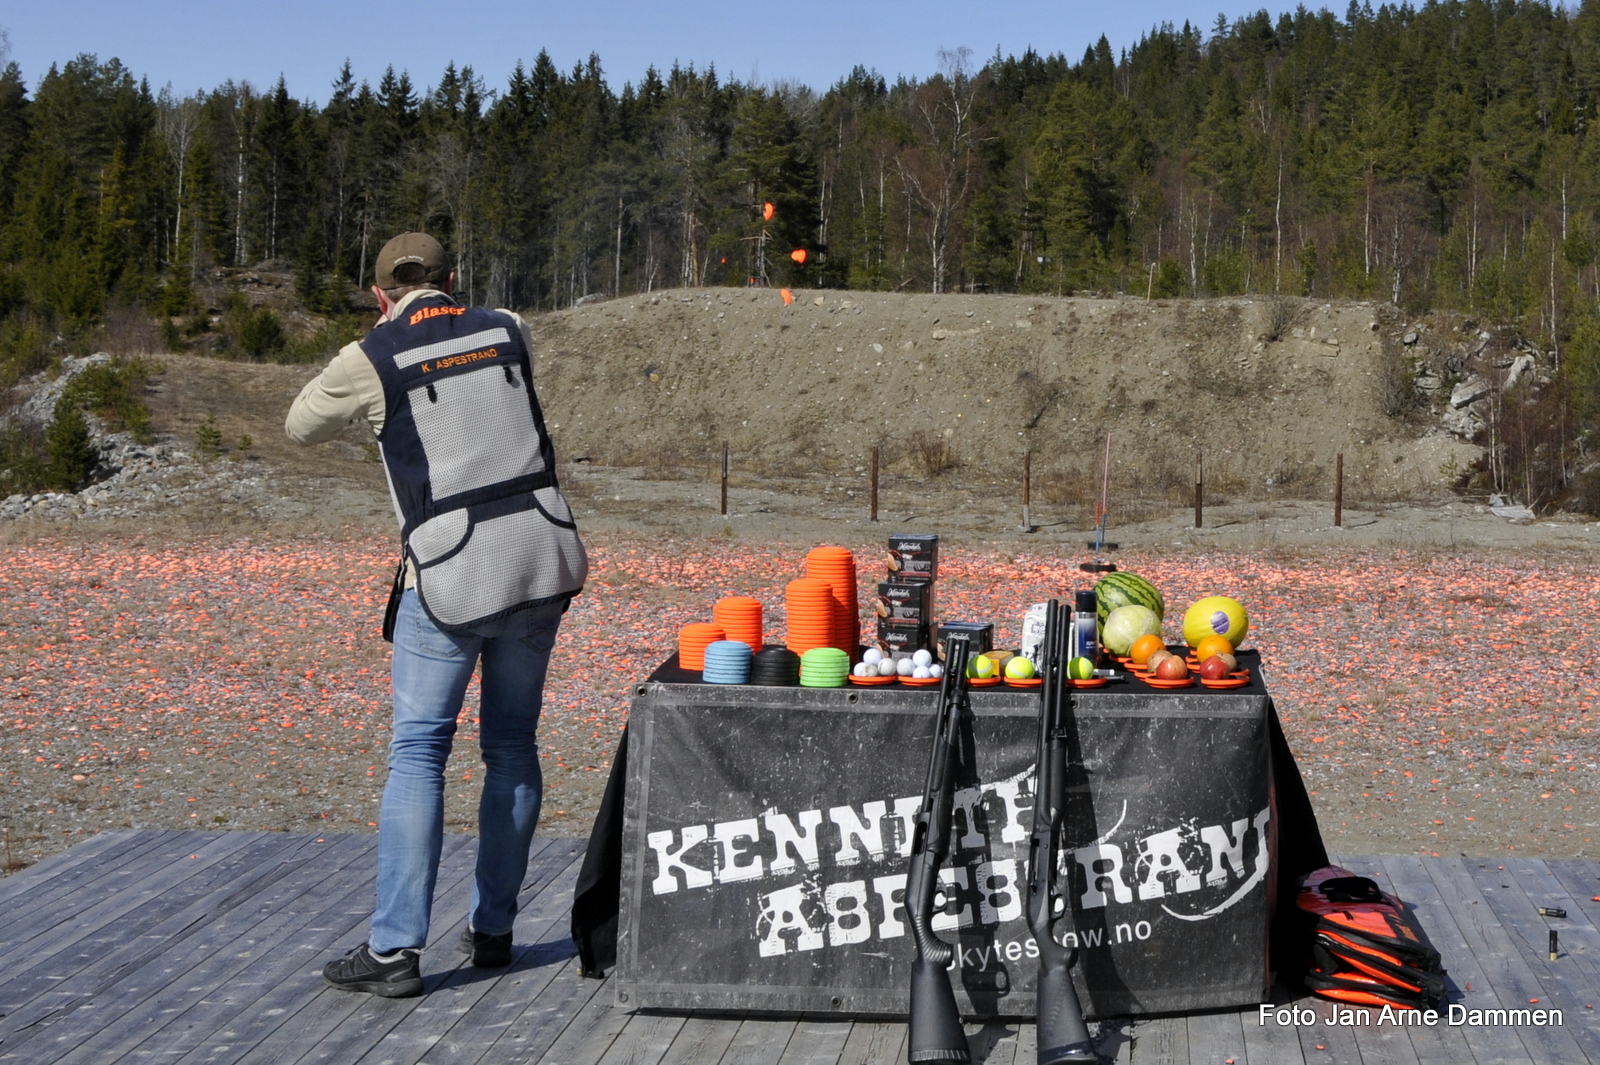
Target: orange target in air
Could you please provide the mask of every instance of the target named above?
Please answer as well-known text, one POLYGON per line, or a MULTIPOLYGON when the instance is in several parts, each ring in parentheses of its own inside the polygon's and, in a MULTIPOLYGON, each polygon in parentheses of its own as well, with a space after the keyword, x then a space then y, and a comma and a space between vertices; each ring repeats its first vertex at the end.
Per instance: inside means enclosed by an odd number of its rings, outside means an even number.
POLYGON ((796 263, 802 265, 807 261, 808 255, 807 250, 803 248, 792 250, 789 257, 796 263))
POLYGON ((767 202, 763 204, 762 214, 764 221, 771 221, 775 215, 776 208, 774 203, 767 202))
POLYGON ((786 305, 792 304, 794 300, 792 292, 786 288, 780 290, 781 295, 783 300, 786 305))

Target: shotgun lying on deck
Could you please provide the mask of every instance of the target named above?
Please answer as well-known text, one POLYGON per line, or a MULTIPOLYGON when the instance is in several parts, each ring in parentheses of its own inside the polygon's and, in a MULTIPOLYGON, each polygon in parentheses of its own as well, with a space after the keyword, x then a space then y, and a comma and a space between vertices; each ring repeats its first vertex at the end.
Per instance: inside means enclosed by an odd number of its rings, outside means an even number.
POLYGON ((1067 770, 1066 729, 1069 709, 1067 692, 1068 630, 1071 623, 1070 608, 1053 599, 1048 604, 1041 665, 1041 701, 1036 768, 1036 784, 1029 858, 1027 920, 1038 949, 1040 966, 1036 989, 1037 1065, 1076 1065, 1100 1061, 1086 1028, 1071 974, 1077 950, 1067 948, 1058 940, 1057 925, 1066 913, 1066 902, 1059 885, 1067 770))
POLYGON ((905 894, 905 906, 918 954, 912 970, 909 1017, 908 1060, 913 1063, 937 1062, 968 1063, 971 1056, 947 972, 955 949, 932 932, 934 901, 939 888, 939 871, 949 852, 961 715, 968 709, 965 682, 970 645, 967 635, 953 635, 947 640, 937 723, 923 798, 913 829, 910 866, 905 894))

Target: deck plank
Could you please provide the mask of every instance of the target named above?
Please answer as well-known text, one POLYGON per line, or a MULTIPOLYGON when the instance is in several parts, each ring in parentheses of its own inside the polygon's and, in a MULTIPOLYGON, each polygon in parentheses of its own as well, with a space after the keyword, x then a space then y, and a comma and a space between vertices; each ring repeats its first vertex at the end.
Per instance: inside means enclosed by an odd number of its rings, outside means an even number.
MULTIPOLYGON (((445 911, 436 910, 439 933, 432 935, 440 965, 454 967, 443 983, 363 1056, 358 1049, 345 1059, 363 1065, 381 1062, 390 1065, 411 1065, 424 1057, 434 1057, 433 1051, 440 1042, 464 1051, 480 1044, 484 1036, 477 1022, 477 1005, 511 969, 486 970, 473 967, 465 954, 456 953, 456 943, 466 926, 467 915, 465 906, 455 918, 444 921, 445 911)), ((519 901, 521 936, 526 937, 521 949, 513 949, 513 965, 543 963, 552 976, 557 968, 547 954, 534 952, 550 936, 564 936, 569 903, 579 864, 570 847, 541 841, 542 847, 531 857, 519 901)))
POLYGON ((751 1017, 736 1021, 738 1029, 721 1059, 721 1065, 775 1065, 786 1049, 798 1024, 794 1019, 751 1017))
MULTIPOLYGON (((596 993, 603 981, 582 980, 584 984, 595 985, 581 1005, 574 1013, 549 1017, 550 1030, 536 1033, 540 1038, 519 1056, 507 1060, 522 1065, 594 1065, 621 1032, 631 1017, 628 1011, 612 1006, 610 993, 596 993)), ((576 974, 576 964, 569 964, 568 971, 576 974)))
MULTIPOLYGON (((0 884, 0 1064, 97 1065, 101 1062, 175 1062, 179 1065, 503 1065, 896 1065, 905 1058, 904 1023, 810 1014, 797 1018, 632 1011, 614 1006, 611 982, 579 978, 565 924, 583 847, 579 840, 539 840, 519 900, 518 943, 507 971, 476 971, 455 948, 467 909, 476 844, 464 837, 448 837, 423 971, 431 992, 421 1000, 388 1001, 333 991, 321 985, 320 965, 363 934, 372 903, 374 836, 335 836, 318 845, 311 836, 213 832, 105 833, 0 884)), ((1568 1012, 1565 1029, 1311 1026, 1300 1030, 1259 1025, 1255 1009, 1097 1023, 1093 1027, 1103 1054, 1126 1062, 1347 1063, 1354 1065, 1519 1065, 1534 1061, 1600 1065, 1600 1018, 1582 1006, 1600 994, 1600 866, 1593 862, 1344 856, 1342 865, 1374 878, 1411 905, 1450 969, 1456 997, 1472 1007, 1520 1008, 1531 998, 1568 1012), (1564 956, 1553 964, 1544 955, 1546 928, 1560 929, 1564 956), (1540 918, 1536 905, 1567 907, 1566 920, 1540 918)), ((1035 1059, 1036 1031, 1032 1024, 977 1022, 966 1025, 975 1065, 1027 1065, 1035 1059)), ((1297 1003, 1325 1019, 1331 1004, 1309 997, 1297 1003)))
POLYGON ((153 994, 160 994, 170 975, 150 971, 152 961, 199 934, 217 917, 246 902, 252 888, 273 883, 285 876, 287 866, 276 860, 300 848, 284 846, 281 839, 256 838, 230 856, 165 885, 154 879, 141 893, 141 906, 83 938, 72 938, 53 954, 42 947, 39 961, 0 983, 0 1003, 4 1003, 3 1046, 8 1055, 45 1035, 56 1044, 84 1026, 100 1033, 120 1019, 125 1010, 153 994), (87 1016, 72 1020, 81 1009, 87 1016))
POLYGON ((737 1026, 722 1017, 707 1017, 691 1013, 687 1016, 673 1043, 658 1065, 699 1065, 720 1060, 731 1042, 737 1026))
POLYGON ((1237 1010, 1191 1014, 1187 1019, 1189 1053, 1191 1062, 1221 1063, 1229 1059, 1243 1063, 1247 1057, 1241 1015, 1237 1010))
POLYGON ((24 894, 37 897, 45 888, 46 883, 74 870, 79 870, 92 860, 103 864, 119 860, 119 856, 144 844, 143 833, 133 830, 107 830, 92 835, 64 851, 59 852, 0 879, 0 906, 5 906, 24 894))
MULTIPOLYGON (((321 966, 338 952, 359 942, 373 906, 372 881, 375 863, 369 863, 363 871, 357 863, 339 893, 332 896, 314 920, 301 927, 273 961, 281 974, 277 983, 264 989, 254 1007, 247 1010, 224 1032, 228 1039, 198 1047, 181 1057, 177 1065, 225 1065, 245 1061, 286 1065, 304 1052, 304 1046, 291 1057, 289 1049, 305 1026, 343 1009, 353 1010, 369 997, 326 989, 320 975, 321 966)), ((464 874, 451 866, 451 855, 461 846, 458 838, 446 837, 439 884, 441 892, 464 874)))
MULTIPOLYGON (((451 977, 460 958, 453 945, 430 933, 430 943, 423 955, 424 997, 388 1000, 326 987, 320 977, 321 965, 315 962, 299 976, 305 1008, 295 1015, 294 1024, 281 1027, 242 1060, 302 1065, 335 1061, 344 1063, 378 1043, 413 1011, 426 1005, 429 996, 451 977)), ((464 908, 470 891, 475 852, 464 837, 456 837, 453 848, 441 856, 433 906, 435 911, 447 912, 456 907, 464 908)))
MULTIPOLYGON (((1589 968, 1587 954, 1582 957, 1568 955, 1555 962, 1548 961, 1548 933, 1551 923, 1537 913, 1538 905, 1552 903, 1548 896, 1548 885, 1541 883, 1541 898, 1537 901, 1529 898, 1513 867, 1517 860, 1505 859, 1504 868, 1478 869, 1474 878, 1511 944, 1545 993, 1540 998, 1539 1007, 1562 1009, 1564 1016, 1579 1020, 1585 1015, 1584 1004, 1594 1002, 1595 973, 1589 968)), ((1600 1061, 1600 1029, 1580 1022, 1566 1027, 1592 1061, 1600 1061)), ((1546 871, 1543 862, 1536 862, 1537 869, 1529 871, 1543 882, 1546 871)), ((1572 923, 1570 919, 1558 923, 1565 925, 1572 923)))
POLYGON ((1143 1065, 1188 1065, 1190 1058, 1187 1019, 1180 1014, 1136 1020, 1131 1034, 1130 1059, 1143 1065))
POLYGON ((151 896, 161 882, 171 882, 206 868, 247 844, 248 833, 215 833, 198 842, 175 833, 163 833, 166 838, 129 856, 129 860, 103 868, 65 874, 37 898, 25 895, 7 909, 7 925, 18 933, 10 942, 0 946, 0 972, 7 972, 20 961, 37 959, 42 952, 49 953, 78 936, 87 935, 116 920, 151 896), (69 898, 77 901, 77 908, 65 902, 69 898))
POLYGON ((670 1049, 676 1037, 685 1024, 686 1018, 684 1014, 634 1013, 599 1061, 597 1065, 657 1065, 670 1049))
MULTIPOLYGON (((238 1005, 205 1007, 250 978, 243 971, 270 958, 283 938, 311 918, 314 908, 299 903, 316 896, 318 885, 303 872, 309 860, 291 855, 278 868, 263 868, 261 875, 235 887, 235 898, 215 907, 207 924, 190 937, 169 939, 141 965, 95 996, 91 1007, 73 1015, 70 1023, 51 1026, 52 1044, 66 1053, 48 1055, 44 1046, 29 1046, 29 1054, 38 1065, 50 1062, 71 1065, 123 1060, 153 1039, 158 1040, 159 1054, 169 1059, 183 1052, 185 1032, 197 1029, 212 1032, 238 1005)), ((360 859, 363 848, 338 840, 316 856, 331 865, 360 859)))
POLYGON ((838 1065, 898 1065, 903 1060, 904 1043, 906 1036, 906 1027, 904 1023, 869 1021, 859 1021, 853 1025, 840 1054, 838 1065))
MULTIPOLYGON (((1529 999, 1549 997, 1504 929, 1475 879, 1475 873, 1493 871, 1497 859, 1470 860, 1446 864, 1437 859, 1423 858, 1435 885, 1445 896, 1477 963, 1481 966, 1497 998, 1496 1005, 1511 1009, 1526 1006, 1529 999)), ((1519 1037, 1529 1057, 1537 1062, 1581 1063, 1590 1061, 1570 1031, 1562 1028, 1524 1027, 1507 1030, 1519 1037)))
MULTIPOLYGON (((779 1060, 777 1065, 837 1065, 845 1046, 853 1024, 848 1018, 828 1016, 802 1018, 797 1024, 793 1035, 779 1060)), ((975 1057, 974 1061, 984 1060, 975 1057)))

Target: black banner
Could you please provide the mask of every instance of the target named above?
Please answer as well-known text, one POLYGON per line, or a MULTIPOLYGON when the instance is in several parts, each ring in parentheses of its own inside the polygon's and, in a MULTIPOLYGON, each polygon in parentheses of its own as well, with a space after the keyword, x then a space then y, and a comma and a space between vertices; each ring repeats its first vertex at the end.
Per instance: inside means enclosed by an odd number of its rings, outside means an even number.
MULTIPOLYGON (((616 1000, 629 1008, 647 1007, 903 1014, 913 952, 903 907, 909 828, 919 804, 937 703, 934 690, 772 689, 656 683, 640 685, 630 713, 616 1000)), ((1065 870, 1072 885, 1072 943, 1081 947, 1075 974, 1087 1015, 1106 1016, 1229 1007, 1260 1002, 1265 994, 1274 846, 1268 695, 1257 682, 1239 693, 1118 691, 1076 695, 1065 870)), ((958 948, 957 997, 965 1014, 1031 1017, 1037 953, 1023 915, 1037 724, 1037 696, 1003 689, 973 692, 974 714, 965 723, 945 909, 934 926, 958 948)))

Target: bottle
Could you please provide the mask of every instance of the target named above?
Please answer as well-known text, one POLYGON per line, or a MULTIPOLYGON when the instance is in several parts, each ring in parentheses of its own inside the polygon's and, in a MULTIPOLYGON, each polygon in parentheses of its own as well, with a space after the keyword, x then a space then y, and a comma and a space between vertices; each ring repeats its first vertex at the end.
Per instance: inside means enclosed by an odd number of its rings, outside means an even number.
POLYGON ((1101 653, 1097 612, 1097 596, 1093 590, 1075 592, 1075 605, 1069 642, 1069 658, 1083 657, 1098 664, 1101 653))

